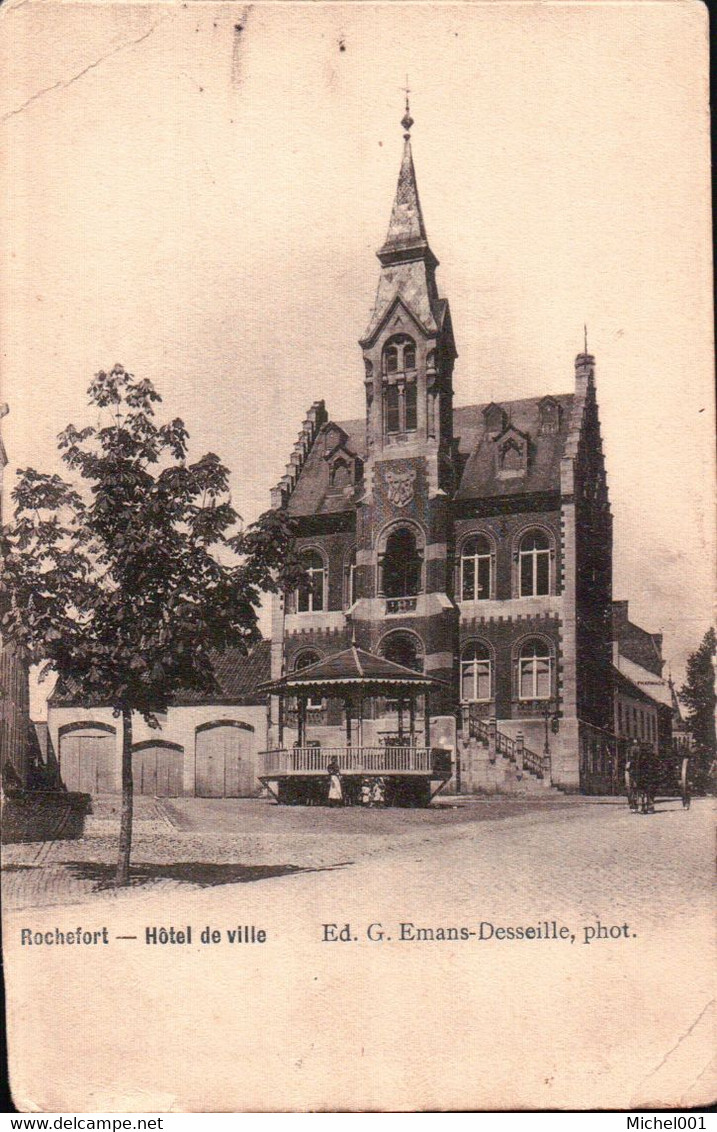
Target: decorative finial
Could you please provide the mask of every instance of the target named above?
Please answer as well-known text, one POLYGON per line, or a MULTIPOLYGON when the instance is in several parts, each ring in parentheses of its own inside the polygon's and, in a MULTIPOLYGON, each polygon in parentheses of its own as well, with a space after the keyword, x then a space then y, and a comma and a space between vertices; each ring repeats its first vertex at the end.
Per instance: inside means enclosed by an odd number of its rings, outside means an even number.
POLYGON ((588 353, 587 330, 586 324, 584 324, 584 354, 587 355, 588 353))
POLYGON ((409 96, 411 92, 408 83, 408 75, 406 78, 406 86, 402 89, 405 94, 405 113, 403 119, 401 120, 401 124, 405 131, 404 136, 405 140, 409 140, 410 136, 410 131, 414 121, 410 113, 409 96))

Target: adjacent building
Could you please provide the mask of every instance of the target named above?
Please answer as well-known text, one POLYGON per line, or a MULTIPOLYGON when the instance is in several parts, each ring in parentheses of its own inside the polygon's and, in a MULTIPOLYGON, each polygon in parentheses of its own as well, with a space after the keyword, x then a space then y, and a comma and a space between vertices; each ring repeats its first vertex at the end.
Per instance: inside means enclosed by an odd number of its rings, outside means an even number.
MULTIPOLYGON (((164 716, 159 718, 160 728, 151 729, 140 716, 133 717, 133 773, 135 793, 160 797, 196 796, 205 797, 234 797, 254 795, 260 788, 258 777, 261 772, 259 753, 266 745, 267 731, 266 697, 255 691, 269 676, 270 642, 261 640, 247 655, 231 649, 216 657, 214 671, 217 683, 217 692, 212 697, 189 691, 176 695, 164 716)), ((48 701, 48 727, 44 739, 46 760, 57 766, 61 782, 67 790, 93 794, 121 794, 122 728, 111 707, 96 704, 88 706, 71 686, 57 686, 48 701)))

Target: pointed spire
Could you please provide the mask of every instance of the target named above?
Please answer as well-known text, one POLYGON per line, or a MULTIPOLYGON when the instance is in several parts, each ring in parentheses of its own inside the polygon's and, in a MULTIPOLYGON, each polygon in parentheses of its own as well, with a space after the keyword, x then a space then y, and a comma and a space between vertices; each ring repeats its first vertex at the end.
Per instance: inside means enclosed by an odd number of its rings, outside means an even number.
POLYGON ((401 123, 404 130, 404 148, 396 192, 386 239, 378 257, 384 262, 384 257, 389 259, 398 252, 414 251, 420 253, 429 252, 424 222, 421 209, 411 148, 410 130, 414 123, 410 110, 408 85, 406 91, 405 113, 401 123))

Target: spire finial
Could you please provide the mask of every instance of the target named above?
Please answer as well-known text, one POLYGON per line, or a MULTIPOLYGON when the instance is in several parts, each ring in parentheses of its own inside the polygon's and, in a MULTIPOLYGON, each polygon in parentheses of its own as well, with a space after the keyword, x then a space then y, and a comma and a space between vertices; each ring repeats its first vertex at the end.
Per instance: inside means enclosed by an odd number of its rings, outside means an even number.
POLYGON ((406 86, 402 89, 405 94, 405 114, 401 121, 401 124, 405 131, 404 136, 405 140, 409 140, 410 136, 410 131, 414 121, 410 113, 409 96, 411 92, 408 83, 408 76, 406 76, 406 86))
POLYGON ((584 325, 584 354, 587 355, 588 353, 587 330, 586 322, 584 325))

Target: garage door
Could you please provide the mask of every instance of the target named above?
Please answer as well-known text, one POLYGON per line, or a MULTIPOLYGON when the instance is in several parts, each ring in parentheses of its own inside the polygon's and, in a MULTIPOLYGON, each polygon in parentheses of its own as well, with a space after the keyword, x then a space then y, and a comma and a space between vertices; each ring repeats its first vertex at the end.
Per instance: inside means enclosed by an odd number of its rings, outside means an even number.
POLYGON ((135 793, 159 797, 180 797, 183 792, 183 748, 176 744, 150 742, 137 745, 133 750, 133 778, 135 793))
POLYGON ((87 730, 63 735, 60 740, 60 772, 62 780, 67 790, 93 794, 106 793, 116 793, 118 789, 116 776, 113 772, 116 758, 116 735, 105 732, 87 730))
POLYGON ((196 740, 196 794, 201 797, 234 797, 251 795, 255 792, 253 746, 253 731, 246 724, 222 723, 197 729, 196 740))

